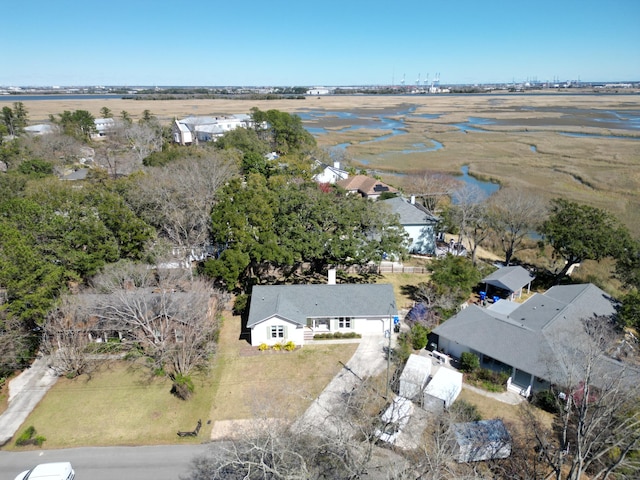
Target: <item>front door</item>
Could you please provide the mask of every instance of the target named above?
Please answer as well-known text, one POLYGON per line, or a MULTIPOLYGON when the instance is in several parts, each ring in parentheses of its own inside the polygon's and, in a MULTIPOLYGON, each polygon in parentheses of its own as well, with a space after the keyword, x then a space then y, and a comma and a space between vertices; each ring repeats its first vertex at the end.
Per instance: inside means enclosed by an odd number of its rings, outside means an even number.
POLYGON ((330 322, 328 318, 318 318, 320 319, 315 319, 315 330, 320 331, 329 331, 330 329, 330 322))

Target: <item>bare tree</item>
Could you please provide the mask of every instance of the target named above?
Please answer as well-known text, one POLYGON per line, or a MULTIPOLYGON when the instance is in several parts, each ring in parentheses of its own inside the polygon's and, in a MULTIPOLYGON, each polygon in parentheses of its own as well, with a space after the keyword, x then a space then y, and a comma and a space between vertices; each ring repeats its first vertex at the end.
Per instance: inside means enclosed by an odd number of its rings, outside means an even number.
POLYGON ((200 248, 209 243, 210 217, 217 190, 237 172, 237 165, 222 153, 207 151, 206 156, 185 158, 171 163, 165 167, 148 169, 145 174, 136 179, 135 184, 126 194, 129 202, 140 216, 155 227, 174 245, 185 249, 200 248))
POLYGON ((472 264, 476 265, 476 257, 477 249, 488 237, 490 233, 487 210, 486 195, 478 186, 465 184, 464 186, 455 190, 452 197, 453 203, 451 208, 454 220, 458 223, 459 233, 458 243, 463 243, 463 237, 467 239, 471 253, 472 264))
MULTIPOLYGON (((229 444, 215 447, 208 453, 194 460, 189 479, 302 479, 306 480, 335 479, 418 479, 410 463, 400 455, 376 445, 377 437, 375 432, 381 425, 378 413, 385 400, 376 392, 371 380, 367 379, 361 382, 355 377, 355 389, 332 397, 331 408, 310 424, 297 422, 291 423, 270 413, 264 412, 252 421, 249 427, 237 429, 235 437, 229 444)), ((276 413, 282 415, 282 404, 276 413)))
POLYGON ((174 380, 188 377, 196 369, 207 367, 211 355, 215 352, 219 315, 224 306, 222 302, 223 296, 214 290, 205 279, 192 278, 190 271, 179 269, 153 269, 145 265, 135 265, 128 262, 122 263, 95 278, 94 284, 98 292, 95 315, 106 324, 121 326, 132 334, 156 368, 164 370, 167 375, 174 380))
POLYGON ((87 312, 82 308, 77 296, 69 295, 64 295, 60 300, 57 308, 50 313, 45 321, 42 347, 44 352, 50 354, 52 369, 59 375, 73 377, 88 373, 93 369, 94 363, 91 359, 87 348, 91 340, 91 334, 96 331, 87 312))
POLYGON ((107 135, 96 144, 96 153, 97 161, 106 168, 114 178, 120 175, 129 174, 142 168, 144 159, 152 153, 161 150, 163 141, 162 134, 162 127, 156 122, 133 123, 120 119, 115 119, 113 126, 107 131, 107 135))
MULTIPOLYGON (((640 447, 640 412, 637 405, 640 395, 640 371, 612 359, 605 353, 612 349, 617 340, 613 332, 612 319, 608 317, 592 317, 585 320, 585 331, 591 341, 580 342, 579 348, 566 349, 562 363, 567 375, 563 386, 553 390, 558 402, 554 437, 542 429, 535 429, 540 457, 551 470, 550 477, 557 479, 578 480, 587 475, 593 479, 622 478, 636 478, 640 472, 640 462, 637 457, 637 452, 640 447)), ((564 332, 563 335, 576 336, 576 332, 564 332)))
POLYGON ((408 194, 416 196, 430 213, 434 214, 440 210, 444 202, 449 200, 454 193, 461 188, 462 182, 451 176, 428 171, 424 171, 408 178, 406 182, 406 190, 408 194))
POLYGON ((122 134, 128 145, 135 157, 137 164, 141 166, 144 159, 154 152, 161 151, 163 142, 161 126, 146 122, 137 124, 124 122, 124 126, 122 134))
POLYGON ((546 211, 546 204, 541 197, 517 189, 505 188, 493 195, 489 201, 489 218, 491 227, 499 239, 503 251, 505 255, 505 265, 510 265, 513 255, 521 249, 525 238, 529 233, 535 230, 544 218, 546 211))

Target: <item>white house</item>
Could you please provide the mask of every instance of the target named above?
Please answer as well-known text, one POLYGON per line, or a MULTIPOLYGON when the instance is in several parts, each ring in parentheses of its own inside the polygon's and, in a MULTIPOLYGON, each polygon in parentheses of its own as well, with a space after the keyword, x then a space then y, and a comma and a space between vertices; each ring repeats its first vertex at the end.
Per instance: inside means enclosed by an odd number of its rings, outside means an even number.
POLYGON ((99 138, 108 135, 110 130, 113 130, 116 126, 116 121, 112 118, 95 118, 94 122, 96 129, 96 133, 92 136, 95 138, 99 138))
POLYGON ((28 126, 23 129, 25 133, 33 135, 44 135, 54 133, 58 130, 55 125, 49 124, 37 124, 35 125, 28 126))
POLYGON ((399 380, 399 395, 410 400, 415 400, 419 398, 428 380, 431 373, 432 365, 431 359, 429 358, 414 354, 411 354, 406 363, 399 380))
POLYGON ((424 255, 434 255, 436 252, 436 227, 438 222, 438 218, 431 214, 421 205, 415 203, 415 197, 411 196, 409 201, 402 197, 398 197, 382 200, 383 203, 388 206, 392 213, 397 215, 400 223, 403 227, 408 236, 410 243, 408 247, 409 252, 424 255))
POLYGON ((264 343, 270 345, 292 341, 297 345, 302 345, 317 333, 351 332, 362 334, 382 334, 391 328, 391 322, 397 311, 393 289, 390 284, 316 284, 312 285, 290 285, 254 286, 251 295, 247 325, 251 335, 251 344, 256 347, 264 343))
POLYGON ((306 95, 326 95, 330 93, 332 91, 328 88, 324 87, 315 87, 306 91, 306 95))
POLYGON ((348 172, 340 168, 340 162, 334 162, 333 165, 328 165, 315 160, 315 168, 320 171, 314 175, 313 178, 317 183, 323 183, 334 184, 339 181, 348 178, 348 172))
POLYGON ((172 137, 174 142, 183 145, 187 145, 196 142, 203 142, 214 141, 225 133, 238 128, 250 128, 253 124, 250 114, 238 114, 227 116, 191 116, 175 120, 172 129, 172 137))

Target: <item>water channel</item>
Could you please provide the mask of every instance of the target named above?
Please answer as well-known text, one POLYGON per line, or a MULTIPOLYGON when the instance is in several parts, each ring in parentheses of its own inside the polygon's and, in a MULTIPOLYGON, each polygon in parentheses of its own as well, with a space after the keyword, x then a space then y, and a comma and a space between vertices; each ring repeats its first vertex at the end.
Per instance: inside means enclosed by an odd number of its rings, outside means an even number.
MULTIPOLYGON (((331 124, 332 131, 345 132, 364 129, 388 132, 372 140, 361 141, 362 144, 380 142, 395 136, 406 134, 406 120, 412 118, 438 119, 442 114, 415 114, 415 107, 404 108, 385 113, 360 115, 349 112, 337 111, 310 111, 298 113, 309 132, 315 136, 328 134, 328 128, 321 125, 331 124)), ((635 131, 640 129, 640 111, 626 111, 622 112, 572 109, 562 109, 563 116, 568 119, 567 124, 583 125, 605 128, 635 131)), ((461 132, 477 132, 491 135, 492 131, 483 127, 493 125, 521 125, 527 128, 527 132, 535 132, 536 123, 526 118, 504 121, 480 117, 468 117, 466 122, 451 124, 461 132)), ((388 151, 380 155, 387 155, 426 153, 436 151, 446 147, 435 139, 425 138, 424 142, 415 143, 400 151, 388 151)), ((469 175, 469 166, 463 166, 459 179, 470 185, 476 186, 489 196, 499 190, 499 184, 479 180, 469 175)), ((560 135, 576 137, 639 140, 639 137, 612 134, 608 135, 559 131, 560 135)), ((352 143, 340 143, 332 148, 339 150, 345 150, 352 143)), ((537 154, 537 146, 529 145, 530 150, 537 154)), ((367 165, 367 160, 359 159, 362 164, 367 165)))

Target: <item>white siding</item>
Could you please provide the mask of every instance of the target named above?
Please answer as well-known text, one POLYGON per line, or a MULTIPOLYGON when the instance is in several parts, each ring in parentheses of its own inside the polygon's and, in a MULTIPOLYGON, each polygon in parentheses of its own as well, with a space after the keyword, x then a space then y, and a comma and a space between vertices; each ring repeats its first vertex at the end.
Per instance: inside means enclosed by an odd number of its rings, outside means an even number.
POLYGON ((461 358, 461 354, 466 351, 469 351, 468 347, 465 346, 451 340, 440 337, 438 344, 439 344, 439 349, 448 355, 455 358, 461 358))
POLYGON ((355 318, 353 321, 353 330, 358 333, 363 334, 371 333, 375 333, 379 334, 384 333, 385 330, 389 329, 390 322, 390 318, 355 318))
POLYGON ((428 404, 432 402, 434 398, 442 401, 447 409, 455 400, 459 394, 462 388, 462 384, 463 376, 460 372, 443 367, 441 367, 436 372, 425 388, 424 393, 424 403, 428 404))
POLYGON ((399 395, 414 401, 419 396, 427 381, 431 372, 432 363, 430 358, 420 356, 411 353, 400 377, 399 395))
POLYGON ((276 316, 274 316, 254 326, 251 331, 251 342, 252 346, 258 346, 263 343, 269 345, 273 345, 277 343, 285 343, 289 341, 293 341, 297 347, 304 344, 304 328, 300 326, 276 316), (271 338, 270 332, 273 326, 284 326, 284 338, 271 338))

